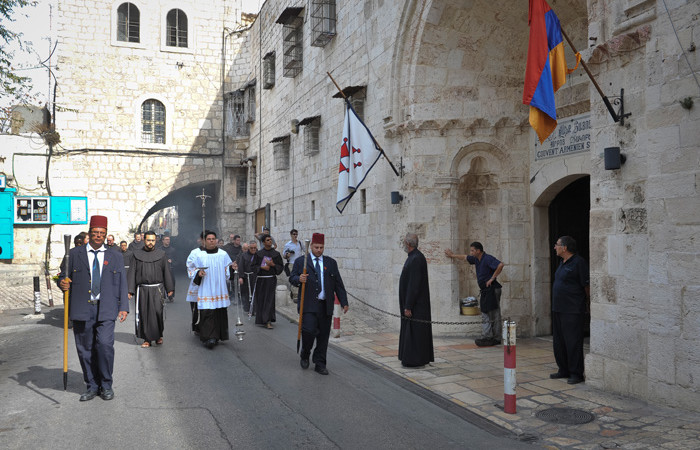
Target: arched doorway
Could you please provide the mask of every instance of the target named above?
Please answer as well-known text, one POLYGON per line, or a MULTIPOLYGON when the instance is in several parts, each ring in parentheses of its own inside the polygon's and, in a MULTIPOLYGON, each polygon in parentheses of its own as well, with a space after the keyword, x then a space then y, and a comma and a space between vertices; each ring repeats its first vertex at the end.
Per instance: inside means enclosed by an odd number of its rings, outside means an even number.
MULTIPOLYGON (((552 249, 558 238, 562 236, 572 236, 576 241, 579 253, 590 265, 589 256, 590 206, 590 176, 585 176, 572 182, 560 191, 549 205, 549 248, 552 249)), ((554 281, 554 274, 561 260, 555 256, 554 250, 551 250, 550 269, 550 280, 554 281)), ((587 337, 590 333, 590 311, 586 316, 585 331, 587 337)))
MULTIPOLYGON (((205 195, 209 196, 205 203, 205 223, 207 229, 211 229, 222 235, 219 229, 220 222, 219 217, 219 210, 220 182, 204 182, 192 184, 169 193, 150 208, 139 225, 140 229, 145 230, 146 225, 154 221, 148 219, 161 216, 172 218, 166 222, 169 226, 168 231, 172 234, 171 244, 176 250, 178 257, 182 261, 196 245, 196 238, 202 231, 202 200, 197 197, 202 195, 203 189, 205 195)), ((160 231, 156 229, 152 231, 160 231)))

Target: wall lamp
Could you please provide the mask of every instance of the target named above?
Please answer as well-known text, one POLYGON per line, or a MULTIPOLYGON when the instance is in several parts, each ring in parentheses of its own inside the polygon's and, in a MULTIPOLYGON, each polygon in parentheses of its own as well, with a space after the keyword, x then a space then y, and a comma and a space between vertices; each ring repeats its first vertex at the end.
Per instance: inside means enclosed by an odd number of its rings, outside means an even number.
POLYGON ((620 169, 626 160, 626 156, 620 152, 620 147, 609 147, 604 149, 604 164, 605 170, 615 170, 620 169))
POLYGON ((397 191, 392 191, 391 194, 391 204, 394 205, 400 204, 404 197, 397 191))

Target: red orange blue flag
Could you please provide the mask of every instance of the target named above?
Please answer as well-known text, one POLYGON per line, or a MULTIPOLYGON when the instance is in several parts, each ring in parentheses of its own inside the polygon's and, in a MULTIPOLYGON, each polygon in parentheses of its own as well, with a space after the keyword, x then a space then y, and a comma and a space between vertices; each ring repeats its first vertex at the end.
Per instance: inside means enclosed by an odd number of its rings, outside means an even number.
POLYGON ((568 69, 565 58, 562 34, 559 19, 545 0, 529 0, 529 19, 530 33, 523 98, 523 103, 530 105, 529 122, 536 132, 541 144, 553 132, 557 124, 556 107, 554 94, 566 81, 566 75, 577 68, 580 54, 576 53, 577 65, 572 69, 568 69))
POLYGON ((355 112, 347 100, 340 156, 336 207, 341 214, 347 204, 378 160, 382 153, 369 130, 355 112))

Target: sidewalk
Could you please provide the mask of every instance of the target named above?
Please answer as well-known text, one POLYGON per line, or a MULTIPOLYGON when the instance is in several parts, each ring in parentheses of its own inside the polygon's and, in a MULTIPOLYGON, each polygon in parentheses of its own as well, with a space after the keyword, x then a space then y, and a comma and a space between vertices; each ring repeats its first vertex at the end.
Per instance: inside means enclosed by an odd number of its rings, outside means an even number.
MULTIPOLYGON (((552 351, 551 339, 540 338, 518 339, 517 346, 517 414, 506 414, 503 410, 504 392, 504 346, 479 348, 471 338, 434 338, 435 362, 420 369, 403 368, 397 358, 398 333, 378 329, 351 310, 341 317, 341 338, 331 338, 331 344, 346 350, 433 392, 514 433, 522 440, 552 449, 695 449, 700 448, 700 413, 654 405, 604 392, 581 383, 577 385, 568 385, 565 379, 551 380, 548 375, 557 370, 552 351), (552 408, 561 408, 550 412, 550 416, 560 420, 583 418, 588 412, 595 417, 591 422, 579 425, 553 423, 537 418, 535 414, 552 408)), ((296 323, 298 316, 295 304, 277 305, 277 312, 296 323)), ((329 365, 332 372, 332 360, 329 365)))
MULTIPOLYGON (((536 446, 554 449, 700 449, 700 413, 654 405, 604 392, 584 384, 568 385, 565 380, 550 380, 548 374, 556 371, 550 340, 542 338, 521 339, 517 340, 517 414, 503 413, 503 346, 478 348, 470 338, 434 338, 435 362, 421 369, 404 369, 397 358, 398 333, 379 329, 377 323, 352 310, 341 317, 341 338, 331 338, 331 344, 350 352, 435 393, 475 414, 516 434, 521 440, 533 442, 536 446), (546 422, 534 415, 550 408, 562 408, 551 413, 561 420, 589 413, 595 416, 591 422, 579 425, 546 422)), ((0 315, 7 309, 33 308, 33 286, 0 287, 0 315)), ((297 322, 296 305, 289 303, 277 306, 277 313, 297 322)), ((55 307, 62 307, 62 292, 53 284, 52 291, 55 307)), ((42 312, 49 311, 45 280, 42 280, 42 312)))

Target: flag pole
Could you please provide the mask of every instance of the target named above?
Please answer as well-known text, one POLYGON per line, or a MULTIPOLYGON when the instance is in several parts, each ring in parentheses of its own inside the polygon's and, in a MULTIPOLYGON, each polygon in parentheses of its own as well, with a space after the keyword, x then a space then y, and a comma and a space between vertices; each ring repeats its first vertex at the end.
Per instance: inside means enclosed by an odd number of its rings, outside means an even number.
MULTIPOLYGON (((603 101, 613 119, 616 123, 620 121, 620 118, 614 110, 612 105, 606 95, 605 95, 592 74, 584 60, 581 57, 580 62, 584 69, 603 101)), ((560 26, 561 33, 575 54, 578 52, 572 42, 567 35, 562 27, 560 26)))
MULTIPOLYGON (((382 155, 387 161, 390 165, 392 169, 397 176, 401 176, 397 170, 392 162, 388 157, 381 146, 379 144, 371 133, 369 133, 374 143, 381 153, 382 155)), ((348 98, 342 90, 329 72, 327 74, 339 92, 346 102, 349 102, 348 98)))

